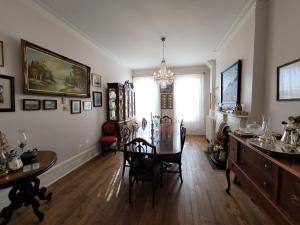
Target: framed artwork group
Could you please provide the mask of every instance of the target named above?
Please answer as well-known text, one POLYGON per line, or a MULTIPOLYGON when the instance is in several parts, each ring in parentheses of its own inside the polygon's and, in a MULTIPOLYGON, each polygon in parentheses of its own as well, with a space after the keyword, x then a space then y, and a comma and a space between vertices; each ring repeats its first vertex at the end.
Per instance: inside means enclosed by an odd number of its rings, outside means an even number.
MULTIPOLYGON (((86 98, 90 98, 90 87, 102 87, 102 76, 98 74, 90 73, 90 67, 49 50, 22 39, 21 41, 22 55, 23 86, 24 94, 71 97, 86 98)), ((14 77, 5 75, 0 75, 0 112, 11 112, 15 111, 15 100, 14 77)), ((92 107, 102 107, 102 92, 94 91, 93 90, 92 101, 70 100, 71 109, 70 110, 71 114, 81 113, 81 101, 82 103, 82 110, 87 111, 92 110, 92 107)), ((39 100, 41 99, 26 99, 28 98, 22 100, 24 111, 42 110, 56 110, 58 107, 57 100, 49 99, 39 100)), ((0 67, 4 67, 3 41, 0 40, 0 67)))

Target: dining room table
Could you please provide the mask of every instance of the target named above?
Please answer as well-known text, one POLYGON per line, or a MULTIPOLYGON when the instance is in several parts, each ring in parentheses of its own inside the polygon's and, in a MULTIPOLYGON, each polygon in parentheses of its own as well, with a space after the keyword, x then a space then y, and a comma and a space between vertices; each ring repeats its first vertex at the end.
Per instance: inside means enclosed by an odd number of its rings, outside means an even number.
MULTIPOLYGON (((136 132, 132 132, 130 136, 126 142, 130 142, 133 138, 142 138, 148 142, 156 147, 156 154, 158 158, 161 158, 169 156, 180 153, 181 149, 180 134, 180 123, 174 122, 176 123, 162 123, 155 125, 148 122, 145 126, 139 126, 136 132)), ((118 145, 118 151, 124 152, 123 146, 127 143, 121 142, 118 145)))

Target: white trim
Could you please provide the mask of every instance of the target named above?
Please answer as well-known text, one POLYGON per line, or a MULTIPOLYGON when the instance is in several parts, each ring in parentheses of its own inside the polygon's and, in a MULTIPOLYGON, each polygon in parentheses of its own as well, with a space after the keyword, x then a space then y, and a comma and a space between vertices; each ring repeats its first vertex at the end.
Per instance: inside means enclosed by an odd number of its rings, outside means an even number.
MULTIPOLYGON (((47 187, 76 169, 93 158, 100 154, 99 148, 99 144, 95 144, 86 149, 82 152, 58 164, 52 168, 50 170, 39 176, 39 178, 41 181, 41 185, 47 187)), ((0 193, 0 208, 2 208, 8 205, 9 204, 8 195, 10 188, 6 188, 8 189, 1 190, 0 193)))
POLYGON ((117 62, 126 67, 128 67, 128 66, 125 62, 115 55, 113 53, 98 42, 93 39, 88 35, 75 26, 70 22, 47 5, 44 2, 36 0, 27 0, 21 2, 26 4, 41 15, 48 18, 56 24, 71 32, 71 33, 80 38, 85 42, 91 45, 95 48, 99 50, 101 53, 117 62))
POLYGON ((214 51, 215 52, 218 54, 230 41, 234 36, 237 31, 243 26, 245 21, 247 21, 248 18, 255 13, 256 1, 257 0, 249 0, 240 12, 232 24, 227 31, 224 36, 219 42, 216 47, 214 51))

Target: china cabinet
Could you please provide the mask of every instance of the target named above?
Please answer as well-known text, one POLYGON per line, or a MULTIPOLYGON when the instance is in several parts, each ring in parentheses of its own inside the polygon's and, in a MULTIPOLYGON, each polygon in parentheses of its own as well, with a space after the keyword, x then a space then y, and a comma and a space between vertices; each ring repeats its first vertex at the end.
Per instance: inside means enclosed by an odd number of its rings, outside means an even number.
POLYGON ((119 137, 121 127, 124 125, 132 126, 131 125, 135 120, 135 94, 134 89, 132 84, 128 82, 124 83, 126 84, 116 83, 108 83, 107 96, 107 105, 108 103, 107 110, 108 108, 107 115, 107 120, 110 121, 115 122, 117 125, 117 133, 119 137))

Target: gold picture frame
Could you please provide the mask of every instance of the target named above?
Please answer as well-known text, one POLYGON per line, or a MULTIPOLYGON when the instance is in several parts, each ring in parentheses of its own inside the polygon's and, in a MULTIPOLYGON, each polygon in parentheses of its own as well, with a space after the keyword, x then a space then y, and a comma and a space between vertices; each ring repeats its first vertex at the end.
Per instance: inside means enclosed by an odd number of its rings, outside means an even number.
POLYGON ((90 98, 90 67, 73 60, 41 47, 24 40, 21 40, 23 65, 24 87, 24 94, 34 94, 43 95, 60 96, 90 98))

